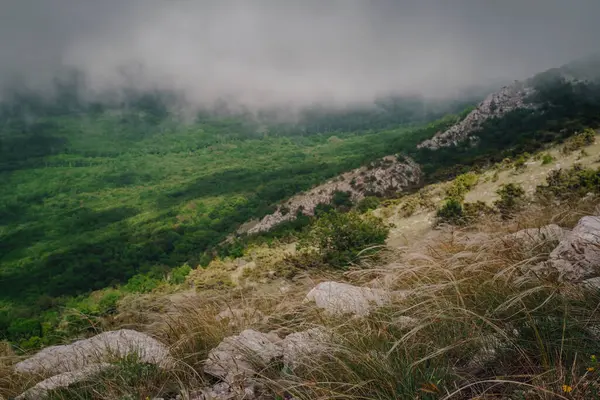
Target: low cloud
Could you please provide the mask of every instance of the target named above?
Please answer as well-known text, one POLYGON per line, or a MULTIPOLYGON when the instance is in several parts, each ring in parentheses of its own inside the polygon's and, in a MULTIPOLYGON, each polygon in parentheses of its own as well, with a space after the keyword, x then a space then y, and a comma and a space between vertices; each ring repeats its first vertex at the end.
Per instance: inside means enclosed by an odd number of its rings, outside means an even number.
POLYGON ((505 0, 501 2, 470 0, 445 1, 441 0, 306 0, 297 2, 277 0, 101 0, 4 0, 0 27, 0 81, 5 84, 19 79, 32 88, 46 89, 51 87, 53 77, 65 68, 75 68, 84 72, 87 85, 93 93, 132 85, 144 89, 166 89, 179 91, 193 105, 206 105, 220 99, 255 107, 288 105, 301 106, 317 102, 340 104, 369 101, 378 96, 394 93, 414 93, 437 97, 451 95, 466 86, 526 77, 536 72, 600 50, 597 40, 600 30, 596 20, 600 12, 600 2, 593 0, 505 0))

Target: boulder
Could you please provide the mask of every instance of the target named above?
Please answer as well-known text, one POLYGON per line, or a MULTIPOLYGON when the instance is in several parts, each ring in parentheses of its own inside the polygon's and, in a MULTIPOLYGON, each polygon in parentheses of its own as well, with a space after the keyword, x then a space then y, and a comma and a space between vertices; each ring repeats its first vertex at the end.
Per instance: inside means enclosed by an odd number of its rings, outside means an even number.
POLYGON ((226 338, 214 349, 210 351, 204 366, 204 372, 208 374, 219 378, 231 385, 235 383, 243 382, 257 373, 256 369, 267 365, 277 359, 282 357, 282 349, 280 345, 272 341, 269 336, 263 333, 248 329, 236 336, 231 336, 226 338))
POLYGON ((557 273, 560 280, 577 282, 600 276, 600 217, 594 216, 587 216, 580 219, 577 225, 567 237, 561 241, 557 247, 553 250, 545 267, 551 273, 557 273))
POLYGON ((245 309, 229 308, 217 314, 216 319, 218 321, 228 321, 230 326, 242 326, 250 324, 255 324, 260 322, 264 318, 264 314, 258 310, 250 308, 251 309, 245 309))
POLYGON ((32 357, 16 364, 15 370, 20 373, 43 374, 55 375, 67 372, 78 371, 89 366, 97 364, 117 358, 123 358, 130 355, 138 355, 140 362, 153 364, 163 367, 167 367, 173 364, 173 360, 170 356, 168 348, 164 345, 146 334, 131 330, 124 329, 116 331, 105 332, 90 338, 78 341, 68 345, 53 346, 43 349, 32 357))
POLYGON ((323 309, 329 314, 334 315, 353 314, 357 316, 365 316, 369 314, 375 306, 382 306, 392 300, 393 296, 404 295, 400 292, 391 293, 381 289, 375 289, 350 285, 350 284, 327 281, 319 284, 308 293, 305 298, 305 302, 315 302, 317 307, 323 309))
POLYGON ((282 341, 283 353, 283 358, 284 366, 293 371, 304 363, 307 359, 324 353, 331 345, 331 335, 326 332, 324 328, 313 328, 308 330, 290 334, 282 341))
POLYGON ((105 363, 100 364, 94 364, 84 367, 77 371, 65 372, 42 381, 15 398, 15 400, 40 400, 45 399, 50 391, 63 388, 67 388, 71 385, 88 380, 93 376, 107 369, 112 367, 111 364, 105 363))
POLYGON ((569 231, 554 224, 550 224, 539 228, 524 229, 515 233, 504 236, 504 241, 517 244, 521 247, 526 248, 532 248, 551 241, 559 242, 567 238, 569 231))

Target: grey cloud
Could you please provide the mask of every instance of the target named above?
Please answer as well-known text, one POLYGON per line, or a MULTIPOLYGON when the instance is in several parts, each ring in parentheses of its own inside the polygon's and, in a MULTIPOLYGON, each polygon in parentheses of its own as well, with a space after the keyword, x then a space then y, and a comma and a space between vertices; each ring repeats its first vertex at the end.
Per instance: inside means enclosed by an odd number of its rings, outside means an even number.
POLYGON ((231 98, 242 103, 255 106, 288 104, 301 105, 317 101, 347 102, 368 101, 376 96, 392 92, 414 92, 426 95, 446 95, 467 85, 502 79, 518 79, 599 50, 597 39, 600 28, 594 19, 600 12, 600 2, 593 0, 507 0, 499 1, 459 0, 302 0, 188 0, 3 0, 0 16, 0 79, 9 80, 20 74, 31 86, 44 87, 58 71, 67 66, 85 70, 90 87, 97 91, 117 88, 124 83, 123 66, 139 66, 127 79, 142 87, 177 89, 193 104, 210 102, 218 98, 231 98))

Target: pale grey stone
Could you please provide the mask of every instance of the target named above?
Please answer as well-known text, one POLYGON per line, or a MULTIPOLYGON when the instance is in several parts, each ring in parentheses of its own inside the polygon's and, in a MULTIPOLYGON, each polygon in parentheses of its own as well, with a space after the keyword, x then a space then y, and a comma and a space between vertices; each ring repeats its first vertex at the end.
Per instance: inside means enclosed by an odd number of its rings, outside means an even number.
POLYGON ((46 398, 50 391, 65 388, 76 383, 84 381, 103 371, 112 367, 112 365, 107 363, 89 365, 77 371, 65 372, 42 381, 15 398, 15 400, 41 400, 46 398))
POLYGON ((305 302, 315 302, 317 307, 323 309, 328 313, 334 315, 353 314, 357 316, 365 316, 369 314, 373 308, 384 305, 389 302, 395 297, 404 296, 404 293, 398 292, 391 293, 381 289, 375 289, 350 285, 350 284, 329 281, 320 283, 307 294, 305 298, 305 302))
POLYGON ((560 242, 550 255, 549 260, 544 267, 559 274, 558 275, 560 280, 577 282, 600 276, 600 217, 592 216, 587 216, 580 219, 577 225, 572 231, 570 235, 560 242))
POLYGON ((174 362, 170 355, 167 347, 155 339, 143 333, 131 330, 124 329, 116 331, 105 332, 88 339, 80 340, 68 345, 52 346, 42 350, 30 358, 16 364, 15 370, 21 373, 44 374, 60 374, 66 372, 77 371, 88 366, 97 364, 114 359, 123 358, 130 355, 137 355, 140 362, 154 364, 166 368, 174 362))
POLYGON ((331 347, 331 335, 323 328, 319 327, 304 331, 290 334, 284 339, 282 344, 283 352, 283 358, 284 366, 293 371, 294 370, 305 363, 308 358, 314 357, 324 353, 331 347))
POLYGON ((230 384, 243 381, 252 376, 257 372, 255 369, 257 365, 265 366, 277 359, 282 357, 282 348, 277 343, 273 343, 267 335, 263 333, 248 329, 236 336, 231 336, 224 339, 215 349, 211 350, 204 366, 204 372, 210 375, 217 377, 230 384))

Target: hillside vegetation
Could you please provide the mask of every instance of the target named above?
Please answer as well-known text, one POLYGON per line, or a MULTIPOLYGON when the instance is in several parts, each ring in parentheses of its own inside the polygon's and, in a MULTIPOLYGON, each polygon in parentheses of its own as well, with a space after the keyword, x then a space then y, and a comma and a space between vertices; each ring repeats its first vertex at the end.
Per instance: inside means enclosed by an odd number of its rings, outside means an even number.
MULTIPOLYGON (((250 245, 239 257, 214 260, 207 269, 183 270, 162 281, 148 294, 130 294, 113 304, 113 309, 102 317, 95 317, 92 310, 104 307, 109 291, 101 291, 78 305, 85 318, 74 312, 68 321, 91 333, 125 326, 147 332, 167 345, 177 364, 159 368, 131 357, 119 362, 114 367, 68 388, 50 392, 51 399, 174 398, 178 394, 204 400, 200 392, 227 388, 220 398, 259 398, 432 399, 592 399, 600 393, 598 369, 597 311, 598 297, 597 278, 584 282, 545 273, 554 248, 566 238, 583 216, 600 214, 600 160, 598 135, 591 144, 569 153, 570 142, 531 155, 524 170, 519 163, 504 163, 446 183, 427 186, 415 194, 391 200, 388 206, 364 213, 334 211, 321 216, 295 246, 280 241, 250 245), (397 214, 385 216, 389 206, 401 213, 408 201, 439 190, 441 198, 430 197, 433 209, 444 206, 444 195, 470 202, 480 198, 487 206, 480 214, 449 227, 442 220, 422 231, 408 228, 389 235, 409 235, 411 240, 400 247, 382 247, 391 221, 402 222, 397 214), (240 347, 238 357, 251 360, 253 373, 236 383, 217 384, 207 361, 224 338, 250 334, 248 330, 268 333, 275 346, 283 346, 283 358, 261 358, 261 347, 240 347), (369 288, 380 300, 368 305, 332 292, 328 301, 306 302, 311 290, 332 281, 343 282, 357 288, 369 288), (499 192, 498 199, 522 199, 521 206, 508 209, 485 194, 493 187, 520 186, 519 181, 536 182, 534 190, 499 192), (304 338, 309 345, 290 359, 288 337, 304 338), (555 171, 538 178, 545 154, 553 154, 555 171), (555 166, 569 163, 572 157, 575 165, 562 171, 555 166), (590 153, 576 161, 579 151, 590 153), (501 178, 492 182, 498 170, 501 178)), ((3 384, 7 395, 20 393, 46 376, 13 373, 9 364, 21 359, 7 353, 3 384)), ((429 211, 417 205, 415 214, 429 211)))
MULTIPOLYGON (((440 114, 425 114, 408 100, 372 111, 310 115, 296 125, 260 123, 244 117, 200 114, 194 122, 185 123, 168 113, 165 99, 158 96, 143 96, 122 107, 80 104, 67 93, 53 104, 31 95, 3 105, 0 147, 0 336, 17 341, 27 336, 23 324, 38 336, 58 325, 56 310, 68 303, 69 297, 125 283, 134 276, 130 290, 142 290, 134 282, 159 280, 172 269, 186 263, 193 266, 206 265, 214 256, 239 253, 240 245, 222 243, 244 221, 271 212, 277 202, 343 172, 389 153, 391 142, 398 148, 409 147, 436 131, 455 122, 458 117, 447 117, 423 129, 418 127, 440 114), (362 130, 369 123, 382 127, 396 126, 387 130, 362 130), (47 329, 39 324, 51 321, 47 329), (346 120, 353 115, 356 122, 346 120)), ((463 108, 464 104, 448 104, 441 110, 463 108)))
POLYGON ((553 255, 574 229, 589 229, 580 217, 596 215, 600 192, 597 128, 600 124, 600 86, 593 80, 565 79, 564 68, 534 76, 528 105, 484 121, 469 139, 437 150, 416 145, 457 125, 472 109, 435 120, 436 114, 415 114, 408 105, 381 111, 310 115, 294 125, 204 113, 186 125, 169 113, 159 97, 143 97, 124 107, 63 102, 63 110, 27 98, 4 104, 0 202, 0 338, 5 339, 8 366, 0 377, 11 396, 48 377, 43 374, 15 374, 12 365, 23 355, 43 347, 121 327, 147 332, 169 346, 177 366, 164 368, 129 358, 72 390, 51 393, 56 398, 140 398, 188 396, 191 389, 226 386, 236 399, 250 384, 269 398, 490 398, 591 398, 599 392, 596 376, 596 286, 581 281, 599 276, 589 271, 577 278, 564 278, 569 261, 553 255), (419 166, 420 187, 353 200, 350 192, 333 192, 329 204, 320 203, 268 231, 248 236, 237 229, 244 223, 285 209, 290 197, 357 167, 369 170, 372 161, 391 154, 419 166), (277 357, 259 360, 251 353, 252 379, 233 380, 210 367, 211 352, 228 335, 268 335, 275 353, 282 345, 278 341, 314 328, 328 337, 318 355, 302 361, 299 370, 277 357), (327 313, 327 290, 340 287, 354 294, 335 303, 347 310, 357 298, 366 297, 355 318, 327 313), (367 120, 382 130, 365 130, 367 120))

